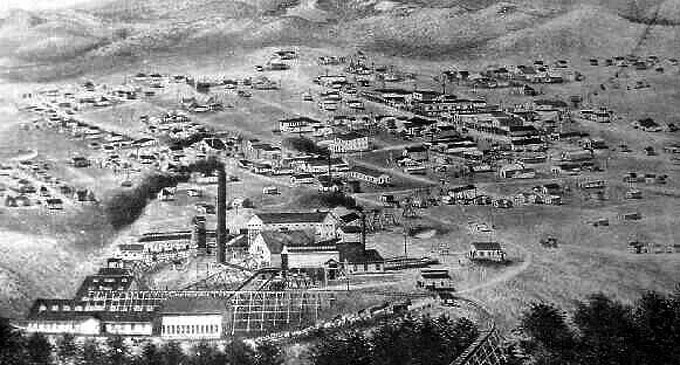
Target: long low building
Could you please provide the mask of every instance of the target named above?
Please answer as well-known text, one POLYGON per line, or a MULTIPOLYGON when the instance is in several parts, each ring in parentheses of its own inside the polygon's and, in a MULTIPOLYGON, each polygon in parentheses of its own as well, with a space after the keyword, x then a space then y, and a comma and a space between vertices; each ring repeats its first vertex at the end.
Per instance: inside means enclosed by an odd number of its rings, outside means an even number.
POLYGON ((88 301, 67 299, 36 299, 25 320, 12 322, 26 333, 39 333, 51 336, 67 334, 96 337, 117 335, 127 337, 155 337, 168 340, 183 341, 216 340, 243 335, 259 335, 277 331, 291 330, 318 320, 321 311, 331 306, 335 301, 333 292, 278 291, 252 291, 238 292, 216 291, 194 292, 170 291, 130 291, 126 292, 98 292, 88 301), (105 302, 97 310, 88 302, 105 302), (130 304, 122 307, 115 306, 114 302, 125 302, 130 304))

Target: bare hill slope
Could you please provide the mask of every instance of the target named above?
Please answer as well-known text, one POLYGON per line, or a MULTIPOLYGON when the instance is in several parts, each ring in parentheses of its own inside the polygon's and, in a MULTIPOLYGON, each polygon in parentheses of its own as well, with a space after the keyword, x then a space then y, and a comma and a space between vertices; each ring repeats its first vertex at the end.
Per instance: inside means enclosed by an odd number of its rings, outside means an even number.
POLYGON ((655 24, 648 42, 651 49, 671 47, 677 31, 671 20, 680 17, 680 0, 640 0, 633 3, 610 0, 512 0, 502 1, 440 0, 431 2, 419 0, 156 0, 144 1, 113 0, 77 9, 52 12, 16 12, 0 21, 0 58, 10 59, 16 64, 37 64, 40 68, 8 73, 13 77, 53 78, 83 74, 96 70, 119 68, 161 54, 218 57, 234 49, 281 45, 348 46, 391 55, 430 58, 473 58, 491 54, 602 54, 625 53, 631 49, 651 16, 667 19, 663 25, 655 24))

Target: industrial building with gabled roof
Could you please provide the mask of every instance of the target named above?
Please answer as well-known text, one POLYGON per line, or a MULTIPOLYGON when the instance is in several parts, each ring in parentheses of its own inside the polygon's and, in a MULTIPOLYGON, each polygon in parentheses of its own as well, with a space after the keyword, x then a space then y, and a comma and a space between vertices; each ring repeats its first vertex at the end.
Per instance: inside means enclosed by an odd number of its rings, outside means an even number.
POLYGON ((256 234, 261 231, 278 231, 307 230, 312 231, 319 240, 335 238, 335 233, 339 223, 336 217, 331 212, 320 212, 292 212, 270 213, 256 213, 248 222, 247 227, 250 234, 256 234))

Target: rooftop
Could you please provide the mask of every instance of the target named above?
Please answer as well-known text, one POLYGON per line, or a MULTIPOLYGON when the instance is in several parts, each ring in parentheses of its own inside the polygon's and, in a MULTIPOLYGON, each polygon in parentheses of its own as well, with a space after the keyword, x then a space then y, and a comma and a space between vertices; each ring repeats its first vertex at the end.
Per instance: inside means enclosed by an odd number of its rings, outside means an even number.
POLYGON ((501 250, 502 248, 499 242, 473 242, 472 245, 475 249, 476 250, 501 250))
POLYGON ((206 298, 173 298, 164 302, 161 308, 161 312, 167 314, 171 313, 176 314, 220 314, 227 311, 228 302, 224 299, 206 298))
POLYGON ((330 212, 284 212, 282 213, 256 213, 256 216, 266 224, 277 223, 293 223, 302 222, 315 223, 319 223, 323 222, 326 218, 330 212))
POLYGON ((305 246, 311 246, 315 244, 313 233, 301 230, 294 230, 285 232, 275 231, 262 232, 260 233, 271 254, 280 254, 284 246, 296 247, 305 246))
POLYGON ((338 250, 340 254, 339 257, 341 262, 346 261, 350 263, 363 263, 380 262, 384 260, 377 250, 372 249, 364 250, 362 245, 359 243, 343 243, 337 245, 338 250))
POLYGON ((362 218, 361 217, 358 213, 354 212, 353 212, 340 216, 340 219, 345 223, 353 222, 354 221, 359 220, 362 218))
POLYGON ((351 131, 351 132, 336 135, 337 140, 338 139, 345 140, 353 140, 363 138, 367 137, 366 136, 356 132, 351 131))

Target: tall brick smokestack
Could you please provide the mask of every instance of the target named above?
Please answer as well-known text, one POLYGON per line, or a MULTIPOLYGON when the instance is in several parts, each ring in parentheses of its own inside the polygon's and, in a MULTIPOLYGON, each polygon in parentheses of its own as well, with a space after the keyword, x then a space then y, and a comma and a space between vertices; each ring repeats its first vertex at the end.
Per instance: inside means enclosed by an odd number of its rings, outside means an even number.
POLYGON ((361 229, 361 239, 362 249, 364 253, 366 250, 366 214, 362 210, 361 215, 362 224, 361 229))
POLYGON ((193 227, 192 228, 192 234, 191 239, 193 244, 197 246, 200 249, 206 249, 207 247, 206 222, 205 216, 195 216, 192 220, 193 227))
POLYGON ((218 166, 218 185, 217 208, 217 223, 216 232, 217 250, 216 257, 217 263, 225 263, 225 253, 227 236, 226 229, 226 173, 223 165, 218 166))

